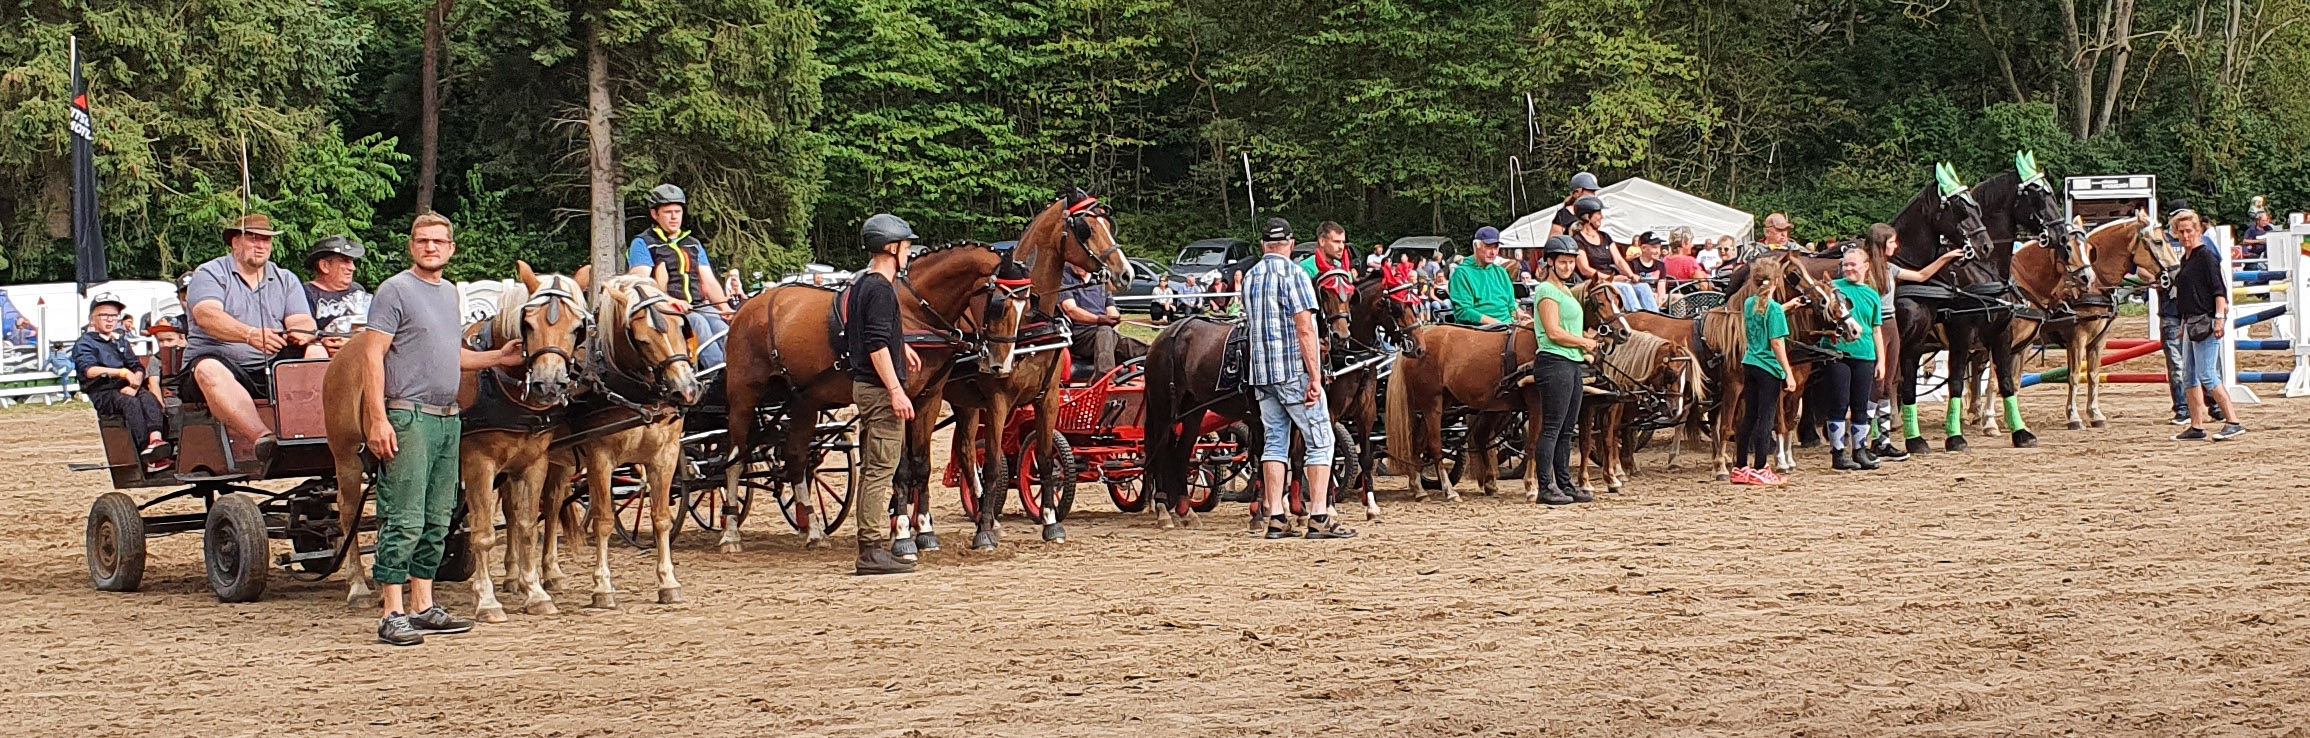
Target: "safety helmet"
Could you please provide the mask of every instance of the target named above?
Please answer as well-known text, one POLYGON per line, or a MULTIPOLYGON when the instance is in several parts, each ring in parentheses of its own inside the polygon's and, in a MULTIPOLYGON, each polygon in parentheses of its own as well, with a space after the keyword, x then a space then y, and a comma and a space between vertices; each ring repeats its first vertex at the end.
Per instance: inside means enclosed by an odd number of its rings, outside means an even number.
POLYGON ((670 184, 662 184, 652 189, 647 205, 653 210, 658 207, 671 204, 686 205, 686 194, 680 187, 670 184))
POLYGON ((1587 172, 1578 172, 1571 180, 1571 189, 1578 190, 1595 191, 1600 189, 1597 178, 1594 174, 1587 172))
POLYGON ((1593 196, 1584 196, 1575 201, 1574 211, 1577 216, 1584 216, 1594 213, 1602 212, 1606 207, 1600 198, 1593 196))
POLYGON ((1558 235, 1549 238, 1544 244, 1542 251, 1543 258, 1552 258, 1558 256, 1577 256, 1580 252, 1579 246, 1570 235, 1558 235))
POLYGON ((908 223, 895 215, 880 213, 872 216, 866 220, 862 227, 861 233, 864 246, 869 254, 879 253, 885 245, 901 241, 915 240, 919 238, 908 223))

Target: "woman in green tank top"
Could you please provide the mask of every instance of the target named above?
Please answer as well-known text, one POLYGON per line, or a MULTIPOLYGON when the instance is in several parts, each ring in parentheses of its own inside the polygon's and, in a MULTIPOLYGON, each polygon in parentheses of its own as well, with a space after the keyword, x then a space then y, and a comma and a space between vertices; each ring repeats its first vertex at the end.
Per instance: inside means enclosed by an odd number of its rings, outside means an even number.
POLYGON ((1547 240, 1542 253, 1546 266, 1534 291, 1537 346, 1534 370, 1542 401, 1542 426, 1537 451, 1536 481, 1541 485, 1534 501, 1551 505, 1591 502, 1594 497, 1571 482, 1570 457, 1583 390, 1583 352, 1597 348, 1597 342, 1585 335, 1585 310, 1568 287, 1577 277, 1579 247, 1570 236, 1558 235, 1547 240))

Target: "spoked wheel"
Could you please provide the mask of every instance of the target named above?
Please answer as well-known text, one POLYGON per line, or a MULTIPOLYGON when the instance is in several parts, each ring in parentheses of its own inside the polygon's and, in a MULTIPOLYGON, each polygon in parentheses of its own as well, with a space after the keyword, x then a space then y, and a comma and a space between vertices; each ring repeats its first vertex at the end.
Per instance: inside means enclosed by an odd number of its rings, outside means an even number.
MULTIPOLYGON (((1524 434, 1525 426, 1520 413, 1501 415, 1492 439, 1490 451, 1496 464, 1496 475, 1499 480, 1520 480, 1528 470, 1530 464, 1525 452, 1524 434)), ((1468 455, 1472 450, 1463 449, 1457 452, 1447 452, 1447 457, 1453 462, 1447 472, 1448 483, 1456 486, 1471 463, 1468 455)), ((1477 422, 1471 417, 1470 424, 1477 422)))
POLYGON ((1120 511, 1127 513, 1138 513, 1147 509, 1148 496, 1143 476, 1110 481, 1106 483, 1111 500, 1120 511))
POLYGON ((101 591, 132 592, 140 587, 146 559, 145 529, 137 504, 126 494, 115 491, 98 496, 87 518, 86 551, 88 568, 94 585, 101 591))
POLYGON ((838 530, 849 513, 855 489, 855 453, 849 446, 823 450, 816 458, 814 473, 810 476, 805 489, 797 490, 782 477, 762 481, 763 485, 777 501, 786 520, 795 531, 807 531, 806 525, 816 526, 823 535, 831 535, 838 530))
POLYGON ((1017 479, 1021 502, 1027 516, 1040 524, 1048 521, 1063 522, 1071 510, 1074 501, 1080 461, 1076 458, 1069 443, 1063 435, 1051 438, 1052 450, 1047 458, 1035 452, 1040 446, 1040 436, 1031 431, 1022 442, 1017 479))
POLYGON ((1242 426, 1232 426, 1200 438, 1189 482, 1189 502, 1193 510, 1199 513, 1211 513, 1226 495, 1243 493, 1249 486, 1253 475, 1247 471, 1251 461, 1244 446, 1244 432, 1236 430, 1242 426))
POLYGON ((718 447, 686 447, 684 460, 678 471, 676 490, 681 496, 680 503, 692 523, 699 529, 718 532, 723 529, 722 510, 725 505, 734 503, 738 510, 738 519, 741 525, 750 512, 753 488, 743 485, 733 492, 725 487, 724 468, 718 461, 721 452, 718 447))
POLYGON ((254 498, 245 494, 234 493, 219 496, 208 510, 203 539, 204 561, 208 582, 221 602, 254 602, 262 596, 266 583, 266 561, 269 547, 263 514, 254 498))
MULTIPOLYGON (((612 479, 612 517, 616 534, 628 545, 645 550, 655 548, 655 534, 652 523, 648 485, 639 476, 638 467, 619 467, 612 479)), ((669 536, 678 537, 686 516, 675 510, 670 512, 672 529, 669 536)), ((675 501, 669 499, 669 507, 675 501)))

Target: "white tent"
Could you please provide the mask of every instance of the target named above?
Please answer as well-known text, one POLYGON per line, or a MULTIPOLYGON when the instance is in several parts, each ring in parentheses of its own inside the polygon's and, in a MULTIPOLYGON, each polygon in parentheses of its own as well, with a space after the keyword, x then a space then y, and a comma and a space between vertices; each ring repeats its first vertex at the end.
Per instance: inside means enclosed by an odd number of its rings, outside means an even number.
MULTIPOLYGON (((1616 242, 1627 243, 1640 233, 1654 231, 1665 240, 1670 230, 1679 227, 1690 227, 1697 241, 1729 235, 1742 244, 1752 240, 1755 218, 1751 214, 1641 178, 1630 178, 1605 187, 1597 193, 1606 205, 1604 229, 1616 242)), ((1502 232, 1502 247, 1510 249, 1540 247, 1560 206, 1551 206, 1521 218, 1502 232)))

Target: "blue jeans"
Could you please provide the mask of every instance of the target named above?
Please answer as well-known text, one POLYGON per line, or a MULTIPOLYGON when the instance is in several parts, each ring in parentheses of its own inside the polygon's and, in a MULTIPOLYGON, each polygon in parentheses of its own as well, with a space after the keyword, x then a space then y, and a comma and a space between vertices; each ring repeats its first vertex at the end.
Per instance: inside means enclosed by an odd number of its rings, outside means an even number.
POLYGON ((2175 418, 2189 417, 2186 401, 2186 374, 2184 341, 2181 334, 2181 319, 2177 316, 2167 316, 2161 315, 2159 321, 2163 353, 2166 363, 2170 398, 2175 418))
POLYGON ((2185 355, 2185 363, 2182 382, 2185 388, 2202 388, 2209 392, 2221 390, 2224 386, 2221 368, 2221 340, 2217 337, 2210 337, 2201 341, 2189 342, 2185 355))
POLYGON ((698 305, 687 313, 687 321, 694 338, 699 342, 697 356, 697 369, 704 369, 722 365, 725 360, 725 334, 728 330, 728 324, 718 310, 698 305))
POLYGON ((1616 283, 1612 284, 1622 300, 1625 307, 1636 310, 1659 311, 1659 304, 1653 292, 1648 286, 1630 283, 1616 283))
POLYGON ((1319 402, 1312 406, 1305 403, 1307 378, 1295 377, 1276 384, 1257 385, 1252 388, 1258 400, 1263 430, 1262 462, 1288 463, 1292 428, 1297 427, 1305 439, 1307 466, 1330 466, 1333 458, 1334 437, 1326 403, 1319 402))

